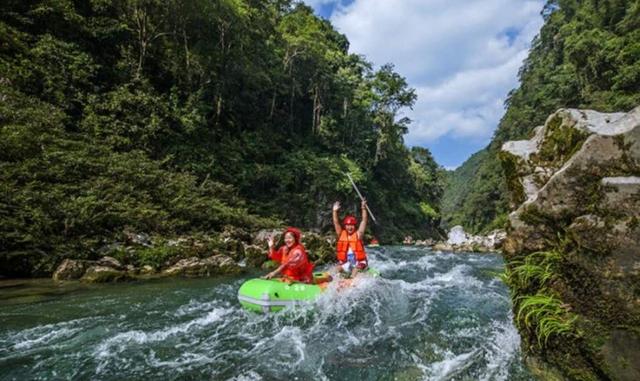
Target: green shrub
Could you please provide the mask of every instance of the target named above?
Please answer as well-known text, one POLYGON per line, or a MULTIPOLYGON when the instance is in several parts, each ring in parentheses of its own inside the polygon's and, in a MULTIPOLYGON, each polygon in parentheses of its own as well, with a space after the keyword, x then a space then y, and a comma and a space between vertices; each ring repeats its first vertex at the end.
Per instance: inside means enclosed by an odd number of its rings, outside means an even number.
POLYGON ((135 250, 134 265, 142 267, 146 265, 150 266, 157 270, 163 267, 166 267, 165 263, 169 260, 176 261, 184 255, 184 250, 178 246, 158 246, 154 247, 135 250))

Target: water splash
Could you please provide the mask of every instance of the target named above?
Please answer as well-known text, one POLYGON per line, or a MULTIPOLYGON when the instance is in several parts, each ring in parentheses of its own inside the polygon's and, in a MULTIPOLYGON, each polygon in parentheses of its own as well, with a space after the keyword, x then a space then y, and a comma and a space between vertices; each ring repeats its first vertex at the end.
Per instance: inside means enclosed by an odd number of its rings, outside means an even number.
POLYGON ((310 306, 292 308, 275 314, 259 315, 242 310, 236 300, 237 290, 244 279, 169 280, 160 282, 99 287, 44 303, 7 307, 0 310, 0 373, 0 379, 43 379, 98 378, 102 379, 145 378, 167 375, 179 379, 261 380, 289 378, 326 380, 369 379, 437 380, 466 379, 492 380, 531 379, 521 364, 519 335, 513 325, 507 289, 500 281, 488 276, 485 270, 500 271, 503 263, 497 255, 460 255, 428 252, 414 248, 383 247, 370 252, 371 265, 382 272, 382 278, 363 278, 346 289, 334 283, 310 306))

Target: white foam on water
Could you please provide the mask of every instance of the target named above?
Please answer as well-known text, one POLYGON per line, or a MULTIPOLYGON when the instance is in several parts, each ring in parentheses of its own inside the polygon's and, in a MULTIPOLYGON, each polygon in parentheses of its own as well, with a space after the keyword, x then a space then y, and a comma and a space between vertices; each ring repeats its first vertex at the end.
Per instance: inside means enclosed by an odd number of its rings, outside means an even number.
POLYGON ((16 343, 13 347, 13 349, 18 350, 25 350, 30 349, 37 346, 41 346, 49 344, 60 339, 64 339, 68 338, 72 336, 76 333, 82 330, 81 328, 60 328, 47 332, 41 336, 33 339, 24 339, 16 343))
POLYGON ((71 338, 86 328, 86 323, 98 319, 95 317, 87 317, 58 323, 42 325, 16 332, 9 332, 5 338, 0 338, 0 356, 3 354, 9 354, 7 358, 0 357, 1 360, 15 357, 35 349, 48 347, 67 340, 71 338))
POLYGON ((429 270, 437 266, 435 262, 440 258, 436 255, 425 255, 420 257, 419 258, 414 264, 423 270, 429 270))
POLYGON ((147 332, 139 330, 133 330, 120 333, 115 336, 104 341, 95 349, 94 356, 99 359, 106 359, 111 358, 123 352, 132 345, 139 345, 148 344, 165 340, 172 336, 184 334, 194 329, 200 329, 220 321, 226 316, 232 313, 234 309, 226 308, 216 308, 209 312, 204 316, 184 323, 147 333, 147 332))
POLYGON ((444 273, 435 274, 432 278, 429 279, 429 283, 443 285, 449 287, 454 286, 467 289, 472 288, 483 288, 483 283, 473 276, 469 275, 469 273, 472 269, 469 265, 461 264, 462 265, 457 265, 450 270, 444 273))
POLYGON ((252 370, 251 371, 245 372, 239 375, 227 379, 227 381, 259 381, 263 380, 263 377, 258 373, 252 370))
POLYGON ((513 362, 519 355, 520 344, 521 340, 518 331, 510 320, 506 322, 492 321, 492 334, 491 338, 486 345, 487 351, 485 358, 487 359, 486 374, 480 379, 485 380, 507 380, 509 377, 509 364, 513 362))
POLYGON ((424 296, 425 294, 429 295, 429 294, 433 295, 439 290, 446 286, 439 284, 435 283, 430 279, 426 278, 416 282, 408 282, 402 279, 387 280, 403 292, 409 295, 420 295, 424 296))
POLYGON ((451 380, 471 366, 480 358, 482 354, 480 348, 466 353, 455 355, 448 351, 445 352, 445 359, 431 364, 428 366, 429 380, 451 380))
MULTIPOLYGON (((473 326, 475 327, 470 327, 459 329, 453 332, 452 336, 456 338, 474 338, 479 336, 482 332, 483 331, 479 328, 481 327, 473 326)), ((450 335, 446 332, 444 332, 440 331, 443 336, 447 336, 450 335)))
POLYGON ((276 368, 292 370, 305 361, 306 355, 306 344, 304 340, 304 333, 300 327, 286 326, 280 329, 276 334, 271 337, 267 336, 256 342, 253 348, 245 354, 244 358, 251 359, 262 358, 272 366, 276 368), (294 354, 297 358, 293 358, 294 354))
POLYGON ((437 261, 442 259, 430 253, 426 255, 414 256, 408 259, 406 258, 400 259, 394 258, 393 260, 389 259, 384 260, 381 258, 373 258, 369 260, 369 265, 379 271, 384 275, 385 272, 393 272, 407 269, 411 270, 412 269, 429 270, 435 267, 437 261))
POLYGON ((409 266, 409 262, 403 260, 399 261, 387 261, 383 262, 375 261, 370 261, 369 265, 382 273, 392 271, 400 270, 405 268, 409 266))
POLYGON ((188 304, 180 306, 176 311, 172 313, 167 313, 171 316, 179 317, 188 316, 192 315, 192 314, 204 311, 209 311, 223 304, 224 307, 230 307, 229 303, 220 303, 219 299, 209 302, 203 302, 195 299, 191 299, 188 304))
POLYGON ((156 368, 167 368, 173 371, 181 372, 182 373, 198 366, 209 364, 214 362, 214 359, 206 355, 199 353, 188 352, 180 354, 180 356, 171 360, 163 360, 157 357, 155 351, 151 350, 147 358, 146 363, 156 368))
POLYGON ((329 284, 325 291, 316 299, 315 304, 320 314, 335 316, 344 314, 354 309, 354 307, 361 303, 369 296, 376 291, 376 286, 378 279, 367 276, 359 276, 347 285, 342 280, 337 278, 329 284))

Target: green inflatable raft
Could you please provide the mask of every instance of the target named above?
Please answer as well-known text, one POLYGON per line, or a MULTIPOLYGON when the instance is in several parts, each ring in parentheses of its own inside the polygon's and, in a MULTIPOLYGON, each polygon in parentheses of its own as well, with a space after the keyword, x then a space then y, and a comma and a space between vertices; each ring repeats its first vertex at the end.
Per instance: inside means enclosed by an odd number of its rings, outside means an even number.
MULTIPOLYGON (((328 285, 332 278, 326 273, 314 273, 314 284, 296 283, 289 284, 280 280, 268 280, 259 278, 251 279, 242 284, 238 292, 238 298, 242 306, 248 310, 261 313, 275 312, 291 306, 308 304, 315 300, 324 290, 328 285)), ((375 277, 379 276, 379 272, 373 269, 368 269, 367 274, 375 277)))

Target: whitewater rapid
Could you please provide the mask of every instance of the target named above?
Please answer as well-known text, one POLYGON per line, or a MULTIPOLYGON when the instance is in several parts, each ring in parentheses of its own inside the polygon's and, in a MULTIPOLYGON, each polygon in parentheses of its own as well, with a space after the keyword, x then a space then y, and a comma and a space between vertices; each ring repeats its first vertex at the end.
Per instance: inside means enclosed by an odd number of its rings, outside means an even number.
POLYGON ((196 379, 232 380, 272 380, 290 378, 302 380, 533 380, 522 364, 519 336, 513 324, 508 290, 497 276, 504 266, 497 254, 459 254, 432 252, 419 248, 382 247, 370 250, 370 265, 381 272, 382 277, 363 279, 347 291, 331 287, 313 305, 262 316, 242 310, 237 300, 237 290, 247 277, 218 279, 175 280, 90 287, 32 303, 6 303, 0 306, 0 380, 42 379, 81 379, 108 380, 161 378, 165 380, 196 379))

